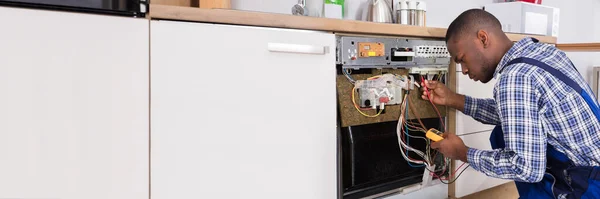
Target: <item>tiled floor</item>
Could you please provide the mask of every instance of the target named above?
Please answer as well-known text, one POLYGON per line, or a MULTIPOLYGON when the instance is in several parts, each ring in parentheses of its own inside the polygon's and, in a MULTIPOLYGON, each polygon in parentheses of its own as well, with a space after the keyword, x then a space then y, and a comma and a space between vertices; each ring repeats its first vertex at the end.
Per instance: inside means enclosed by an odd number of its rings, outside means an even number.
POLYGON ((518 193, 515 186, 514 182, 513 182, 502 185, 486 190, 461 198, 462 199, 518 199, 519 197, 518 193))

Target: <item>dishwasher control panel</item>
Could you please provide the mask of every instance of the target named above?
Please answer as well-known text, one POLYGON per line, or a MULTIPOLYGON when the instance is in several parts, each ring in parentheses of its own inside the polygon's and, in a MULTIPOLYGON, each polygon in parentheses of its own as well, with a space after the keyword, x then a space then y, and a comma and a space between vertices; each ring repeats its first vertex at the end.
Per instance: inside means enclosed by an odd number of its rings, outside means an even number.
POLYGON ((352 36, 345 36, 339 35, 336 37, 337 41, 336 53, 337 59, 337 64, 342 65, 343 68, 414 68, 412 67, 427 68, 447 67, 450 63, 450 55, 448 51, 444 40, 434 40, 407 38, 362 37, 352 36))

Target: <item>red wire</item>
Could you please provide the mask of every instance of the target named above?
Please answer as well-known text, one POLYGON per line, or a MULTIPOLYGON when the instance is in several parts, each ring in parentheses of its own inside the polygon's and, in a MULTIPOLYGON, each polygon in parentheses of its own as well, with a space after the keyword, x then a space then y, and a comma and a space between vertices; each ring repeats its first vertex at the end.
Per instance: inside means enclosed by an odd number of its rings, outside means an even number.
MULTIPOLYGON (((448 180, 454 178, 454 175, 456 175, 460 169, 461 168, 467 163, 463 162, 454 172, 455 173, 451 173, 449 177, 450 178, 439 178, 443 180, 448 180)), ((433 175, 437 177, 437 175, 433 174, 433 175)))
POLYGON ((444 132, 448 131, 447 130, 444 122, 439 111, 435 105, 432 101, 433 100, 429 99, 430 102, 433 107, 438 115, 439 118, 441 123, 442 123, 443 129, 444 127, 444 132))
POLYGON ((425 88, 426 96, 428 100, 431 104, 435 110, 439 117, 444 129, 444 132, 448 131, 447 130, 445 126, 445 124, 442 119, 441 115, 439 111, 435 105, 430 97, 431 94, 428 87, 424 83, 425 80, 424 79, 422 75, 421 78, 421 83, 422 81, 425 88))

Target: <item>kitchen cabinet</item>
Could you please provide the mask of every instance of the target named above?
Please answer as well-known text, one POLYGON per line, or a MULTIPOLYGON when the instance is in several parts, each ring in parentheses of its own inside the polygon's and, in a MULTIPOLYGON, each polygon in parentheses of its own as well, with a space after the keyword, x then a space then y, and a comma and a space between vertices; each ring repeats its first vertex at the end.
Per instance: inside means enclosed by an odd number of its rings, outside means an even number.
POLYGON ((0 198, 122 199, 149 199, 149 99, 149 37, 149 21, 142 19, 0 7, 0 25, 4 27, 0 34, 0 198))
MULTIPOLYGON (((463 197, 480 191, 501 185, 511 181, 507 180, 489 177, 484 174, 469 167, 462 174, 459 178, 455 183, 455 193, 457 198, 463 197)), ((491 131, 486 132, 478 133, 460 136, 463 140, 465 144, 470 147, 485 150, 491 150, 491 146, 489 142, 489 138, 491 131)), ((464 162, 457 160, 456 159, 455 164, 458 167, 464 162)), ((466 166, 466 164, 460 169, 462 170, 466 166)))
MULTIPOLYGON (((477 98, 493 98, 493 91, 496 79, 491 80, 485 84, 480 82, 476 82, 470 79, 467 75, 463 75, 461 71, 457 71, 456 75, 457 79, 457 93, 463 94, 469 96, 477 98)), ((456 111, 456 134, 461 135, 492 130, 495 126, 481 123, 482 122, 477 121, 471 117, 466 115, 459 111, 456 111)), ((457 69, 460 70, 460 65, 457 65, 457 69)))
MULTIPOLYGON (((462 138, 465 144, 470 147, 485 150, 491 150, 489 138, 494 126, 483 124, 464 114, 457 110, 456 115, 456 134, 462 138)), ((509 182, 508 180, 499 179, 490 177, 469 167, 460 177, 455 183, 455 197, 459 198, 509 182)), ((456 77, 457 81, 456 85, 458 93, 477 98, 493 98, 493 90, 497 80, 493 79, 485 84, 471 80, 468 76, 462 74, 460 65, 457 65, 456 77)), ((460 161, 455 161, 456 168, 464 162, 460 161)))
POLYGON ((438 184, 427 187, 424 188, 413 192, 405 193, 400 193, 393 195, 385 197, 383 198, 386 199, 444 199, 448 198, 448 185, 440 183, 438 180, 438 184))
POLYGON ((192 198, 337 198, 336 152, 335 37, 330 33, 310 31, 152 20, 151 25, 151 141, 151 194, 153 199, 192 198))

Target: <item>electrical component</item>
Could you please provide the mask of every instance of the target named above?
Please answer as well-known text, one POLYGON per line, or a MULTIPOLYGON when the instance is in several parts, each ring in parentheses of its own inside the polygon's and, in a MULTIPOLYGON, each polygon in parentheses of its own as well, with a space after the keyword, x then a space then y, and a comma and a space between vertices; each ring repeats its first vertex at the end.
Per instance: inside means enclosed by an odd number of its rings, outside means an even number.
POLYGON ((448 68, 446 67, 414 67, 409 69, 409 74, 418 74, 422 75, 433 74, 440 74, 438 73, 444 74, 448 73, 448 68))
POLYGON ((369 107, 373 109, 384 109, 386 104, 391 105, 400 104, 403 98, 403 94, 402 89, 409 90, 411 87, 406 76, 399 76, 392 74, 386 74, 378 76, 370 78, 366 80, 359 80, 355 82, 355 86, 358 90, 360 102, 360 107, 369 107))
POLYGON ((366 57, 379 57, 384 56, 385 52, 385 46, 383 43, 377 42, 359 42, 358 44, 359 58, 366 57))
POLYGON ((342 68, 351 68, 355 69, 366 68, 401 68, 424 67, 442 67, 447 68, 450 63, 450 59, 445 42, 442 40, 418 39, 413 38, 375 37, 362 37, 338 35, 336 50, 337 64, 342 65, 342 68))
POLYGON ((422 179, 421 188, 427 187, 432 185, 433 177, 430 173, 430 171, 434 171, 436 166, 434 165, 426 165, 427 168, 424 171, 424 173, 422 179))
POLYGON ((411 62, 415 56, 415 53, 412 48, 393 48, 392 50, 391 61, 396 62, 402 61, 405 62, 411 62))
POLYGON ((416 57, 435 58, 449 58, 450 56, 446 46, 444 45, 421 45, 419 46, 415 46, 415 55, 416 57))
POLYGON ((444 138, 440 135, 443 133, 437 130, 432 128, 430 129, 426 132, 426 137, 436 142, 443 140, 444 138))

